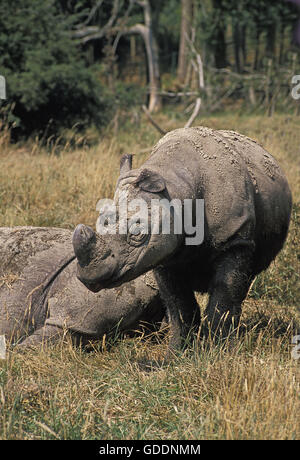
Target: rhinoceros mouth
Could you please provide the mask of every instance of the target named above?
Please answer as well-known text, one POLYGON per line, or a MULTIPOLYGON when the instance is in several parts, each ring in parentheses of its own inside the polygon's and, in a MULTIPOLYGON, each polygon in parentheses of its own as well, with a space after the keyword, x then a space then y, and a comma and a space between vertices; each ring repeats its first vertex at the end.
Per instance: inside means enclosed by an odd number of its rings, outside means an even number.
POLYGON ((131 274, 131 270, 129 270, 124 273, 120 273, 114 274, 106 278, 90 279, 86 279, 78 274, 77 275, 78 279, 92 292, 96 293, 104 289, 109 289, 121 286, 125 282, 132 280, 131 274))
POLYGON ((123 279, 117 278, 116 279, 113 275, 107 278, 92 279, 88 279, 84 278, 85 277, 78 273, 77 276, 80 281, 91 291, 95 293, 96 293, 104 289, 116 287, 123 283, 123 279))
POLYGON ((104 278, 98 279, 92 279, 94 280, 84 278, 84 277, 77 274, 77 277, 81 283, 82 282, 90 291, 96 293, 103 289, 113 287, 112 284, 112 280, 110 279, 102 279, 104 278))
POLYGON ((94 282, 88 282, 82 279, 79 280, 91 291, 95 293, 99 292, 100 291, 106 287, 103 285, 103 281, 102 283, 94 282))

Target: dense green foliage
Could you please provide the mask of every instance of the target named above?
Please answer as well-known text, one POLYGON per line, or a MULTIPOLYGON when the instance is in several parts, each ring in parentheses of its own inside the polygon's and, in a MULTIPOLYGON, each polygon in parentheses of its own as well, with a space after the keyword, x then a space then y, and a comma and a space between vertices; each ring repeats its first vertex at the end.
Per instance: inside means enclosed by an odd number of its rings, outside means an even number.
POLYGON ((60 9, 53 0, 46 0, 42 2, 37 0, 21 0, 16 7, 15 3, 7 0, 2 0, 0 6, 0 73, 6 77, 8 103, 13 103, 12 117, 16 124, 18 133, 38 132, 46 128, 49 133, 57 130, 60 126, 71 127, 74 123, 79 122, 83 124, 93 120, 104 121, 103 108, 106 104, 102 95, 102 88, 93 75, 92 71, 87 67, 79 48, 71 37, 70 32, 77 15, 64 15, 60 9))
MULTIPOLYGON (((11 108, 9 117, 14 123, 14 136, 32 133, 41 135, 57 133, 62 128, 69 128, 76 124, 79 128, 92 124, 100 128, 114 117, 134 106, 140 106, 146 102, 149 89, 149 64, 146 58, 145 45, 140 35, 133 36, 121 31, 137 24, 144 24, 145 18, 142 3, 126 0, 78 0, 20 0, 13 2, 2 0, 0 4, 0 72, 7 80, 7 102, 1 104, 11 108), (78 30, 97 28, 100 34, 77 35, 78 30)), ((194 59, 193 68, 190 61, 186 71, 187 78, 183 86, 194 91, 199 89, 195 72, 195 57, 192 47, 200 54, 203 62, 206 86, 205 93, 201 95, 206 109, 213 110, 222 108, 222 102, 242 100, 250 107, 263 108, 271 114, 278 108, 286 106, 289 100, 291 75, 296 73, 299 64, 300 48, 293 40, 293 33, 299 14, 295 5, 289 1, 257 0, 190 0, 192 5, 191 29, 187 32, 194 44, 187 48, 188 60, 194 59)), ((148 0, 151 8, 152 31, 157 43, 160 72, 157 82, 162 82, 162 90, 173 91, 182 85, 176 79, 179 43, 181 36, 181 0, 148 0)))
POLYGON ((261 67, 265 56, 270 57, 281 63, 285 60, 284 51, 292 50, 293 40, 293 32, 298 16, 296 6, 287 1, 259 0, 254 1, 250 0, 210 0, 203 3, 207 6, 205 13, 200 13, 200 22, 206 33, 205 40, 213 51, 216 67, 224 67, 229 64, 227 53, 230 41, 233 47, 234 63, 236 69, 239 73, 254 52, 254 58, 252 62, 254 69, 261 67))

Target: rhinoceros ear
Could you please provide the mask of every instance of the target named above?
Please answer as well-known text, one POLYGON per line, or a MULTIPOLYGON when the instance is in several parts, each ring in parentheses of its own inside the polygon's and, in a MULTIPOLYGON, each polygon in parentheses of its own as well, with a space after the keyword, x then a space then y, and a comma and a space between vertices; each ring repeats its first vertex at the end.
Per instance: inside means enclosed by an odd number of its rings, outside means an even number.
POLYGON ((159 174, 153 171, 147 169, 143 169, 140 173, 139 175, 133 183, 133 185, 138 186, 141 190, 153 193, 158 193, 163 191, 166 187, 165 181, 163 177, 159 174))
POLYGON ((120 175, 123 175, 129 172, 132 168, 132 155, 130 154, 126 154, 122 156, 120 162, 120 175))

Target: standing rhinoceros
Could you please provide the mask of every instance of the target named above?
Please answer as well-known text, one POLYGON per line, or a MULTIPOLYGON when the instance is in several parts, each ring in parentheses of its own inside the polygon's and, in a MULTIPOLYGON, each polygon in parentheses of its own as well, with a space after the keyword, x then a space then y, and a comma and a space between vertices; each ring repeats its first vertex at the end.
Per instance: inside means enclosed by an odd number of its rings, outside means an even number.
MULTIPOLYGON (((73 237, 74 250, 78 260, 78 278, 89 288, 94 291, 119 285, 154 269, 161 296, 167 308, 171 330, 170 346, 178 347, 183 324, 189 325, 196 309, 196 303, 193 291, 209 292, 209 300, 205 313, 214 334, 221 328, 227 333, 231 325, 237 325, 241 312, 241 303, 245 298, 253 278, 268 266, 283 246, 288 230, 291 211, 291 193, 286 179, 276 160, 256 142, 232 131, 218 131, 203 127, 178 129, 165 135, 154 148, 150 157, 139 169, 131 169, 131 156, 124 157, 121 163, 121 174, 117 184, 115 199, 116 209, 126 199, 128 204, 139 199, 147 204, 147 214, 151 214, 150 225, 145 215, 136 224, 133 229, 129 226, 125 235, 120 231, 97 235, 91 228, 81 225, 76 228, 73 237), (180 200, 183 229, 189 229, 186 212, 188 204, 192 204, 192 222, 197 221, 198 204, 204 200, 203 222, 204 236, 197 244, 187 243, 188 233, 171 231, 167 234, 151 230, 158 227, 156 220, 163 217, 154 217, 151 213, 153 201, 162 200, 180 200)), ((121 211, 116 213, 119 228, 124 228, 121 211)), ((170 216, 175 222, 175 214, 170 211, 170 216)), ((107 221, 108 230, 112 224, 107 221)))
POLYGON ((66 330, 70 331, 83 338, 100 338, 118 324, 120 331, 132 329, 141 321, 149 322, 162 320, 163 309, 155 279, 152 273, 143 276, 118 288, 94 294, 79 282, 76 276, 76 262, 72 245, 72 231, 54 228, 16 227, 14 228, 0 228, 0 336, 4 334, 9 342, 18 343, 23 347, 37 345, 46 340, 53 341, 62 336, 66 330))

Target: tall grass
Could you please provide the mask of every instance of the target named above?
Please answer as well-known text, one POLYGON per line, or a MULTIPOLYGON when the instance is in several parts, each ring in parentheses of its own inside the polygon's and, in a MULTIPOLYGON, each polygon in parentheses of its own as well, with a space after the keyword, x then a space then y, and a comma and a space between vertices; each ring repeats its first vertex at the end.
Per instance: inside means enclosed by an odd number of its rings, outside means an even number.
MULTIPOLYGON (((9 353, 7 361, 0 362, 0 439, 296 439, 300 437, 299 367, 300 361, 291 358, 292 338, 299 331, 299 210, 300 183, 299 175, 300 135, 299 122, 296 118, 277 115, 272 118, 224 115, 201 120, 201 124, 222 129, 234 129, 257 139, 279 160, 286 172, 292 189, 294 202, 292 224, 285 248, 267 271, 258 277, 244 303, 241 334, 237 339, 214 345, 201 338, 193 341, 172 363, 154 372, 144 372, 137 363, 146 356, 159 360, 165 354, 166 338, 115 337, 113 343, 93 343, 91 353, 72 346, 70 340, 42 350, 9 353)), ((138 129, 125 127, 116 138, 108 131, 95 147, 70 151, 68 144, 57 155, 57 147, 44 149, 36 141, 23 145, 11 146, 6 140, 0 150, 0 226, 27 225, 56 226, 72 228, 79 222, 94 226, 97 218, 96 205, 99 198, 112 197, 118 172, 118 163, 122 153, 135 153, 134 165, 139 166, 147 155, 146 151, 160 138, 150 125, 142 123, 138 129)), ((171 117, 160 115, 159 121, 167 130, 183 125, 179 115, 171 117)), ((198 296, 200 307, 204 308, 208 296, 198 296)))

